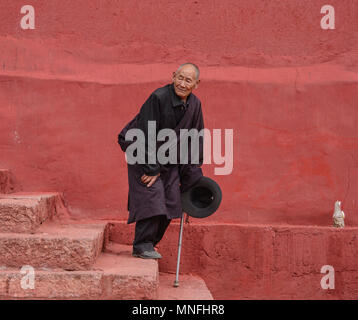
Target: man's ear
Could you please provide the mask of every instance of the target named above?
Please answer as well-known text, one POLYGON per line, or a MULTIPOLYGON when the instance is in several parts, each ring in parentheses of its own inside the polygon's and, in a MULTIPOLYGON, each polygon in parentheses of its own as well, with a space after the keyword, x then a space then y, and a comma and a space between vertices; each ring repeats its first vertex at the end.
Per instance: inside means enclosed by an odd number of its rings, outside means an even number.
POLYGON ((175 70, 172 75, 172 79, 174 82, 174 79, 176 74, 175 70))
POLYGON ((195 85, 195 89, 198 88, 200 82, 200 78, 199 81, 198 79, 195 85))

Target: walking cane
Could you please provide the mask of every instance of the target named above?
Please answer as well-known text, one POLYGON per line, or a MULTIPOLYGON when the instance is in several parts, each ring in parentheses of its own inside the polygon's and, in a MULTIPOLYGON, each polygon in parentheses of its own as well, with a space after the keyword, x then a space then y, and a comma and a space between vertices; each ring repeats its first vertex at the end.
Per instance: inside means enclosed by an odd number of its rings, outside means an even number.
POLYGON ((178 248, 177 266, 176 271, 176 277, 174 283, 174 287, 178 287, 179 285, 179 275, 180 257, 181 252, 182 238, 183 231, 184 219, 184 213, 182 213, 180 227, 179 239, 178 248))

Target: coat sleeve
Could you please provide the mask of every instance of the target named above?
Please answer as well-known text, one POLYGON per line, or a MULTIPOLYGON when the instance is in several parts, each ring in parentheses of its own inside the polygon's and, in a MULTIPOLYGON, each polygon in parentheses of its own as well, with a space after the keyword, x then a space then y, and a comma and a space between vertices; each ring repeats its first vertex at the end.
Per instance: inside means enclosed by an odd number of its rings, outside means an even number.
POLYGON ((128 147, 132 142, 133 141, 129 141, 125 140, 126 133, 131 129, 136 127, 137 121, 137 117, 139 116, 137 116, 127 124, 118 135, 118 143, 123 151, 125 152, 128 147))
MULTIPOLYGON (((200 132, 203 128, 204 130, 204 122, 202 110, 201 105, 201 103, 199 103, 198 111, 197 115, 195 119, 195 122, 193 126, 195 128, 200 132)), ((204 141, 204 137, 202 138, 200 138, 199 143, 199 168, 203 163, 203 153, 204 141)))
MULTIPOLYGON (((146 164, 141 164, 142 169, 146 175, 153 176, 157 175, 160 171, 160 166, 157 161, 155 164, 148 164, 148 143, 149 139, 148 134, 148 121, 155 121, 156 132, 158 132, 159 123, 160 117, 160 102, 158 97, 153 93, 145 102, 141 108, 138 117, 138 128, 142 130, 145 136, 145 148, 146 164)), ((156 153, 156 148, 155 146, 155 150, 149 150, 149 153, 156 153)), ((154 145, 156 146, 156 135, 155 138, 154 145)))
MULTIPOLYGON (((187 164, 179 165, 180 181, 180 189, 182 193, 187 191, 200 180, 203 175, 201 167, 203 163, 203 145, 204 139, 200 137, 199 144, 199 164, 187 164)), ((200 130, 204 129, 204 123, 202 111, 200 102, 198 109, 193 118, 192 128, 197 129, 200 133, 200 130)))

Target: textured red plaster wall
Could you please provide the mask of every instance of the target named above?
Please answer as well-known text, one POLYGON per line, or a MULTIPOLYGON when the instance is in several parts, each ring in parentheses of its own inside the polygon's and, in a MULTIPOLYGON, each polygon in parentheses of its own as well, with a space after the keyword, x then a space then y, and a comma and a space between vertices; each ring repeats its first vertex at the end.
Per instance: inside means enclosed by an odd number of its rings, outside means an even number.
MULTIPOLYGON (((336 31, 327 31, 320 29, 321 7, 328 3, 322 0, 291 0, 287 1, 275 0, 187 0, 179 1, 169 0, 145 1, 79 0, 75 1, 65 0, 38 0, 31 2, 14 0, 1 2, 0 7, 1 28, 0 35, 8 40, 30 40, 41 41, 44 46, 52 44, 63 54, 79 59, 84 63, 136 63, 171 62, 176 63, 183 60, 196 60, 202 65, 286 66, 307 65, 324 62, 334 59, 350 59, 351 50, 358 50, 357 35, 357 16, 358 5, 355 0, 334 0, 328 1, 336 9, 336 31), (36 31, 27 32, 19 28, 20 8, 26 4, 32 4, 36 11, 36 31)), ((53 55, 42 59, 56 59, 53 55)), ((32 61, 27 61, 28 66, 32 65, 32 61)))
POLYGON ((352 0, 330 1, 336 10, 336 30, 325 31, 320 28, 320 8, 327 2, 317 1, 90 1, 35 1, 36 29, 24 31, 19 28, 21 1, 3 1, 0 6, 0 167, 11 169, 26 191, 63 191, 72 214, 77 217, 126 219, 127 175, 123 156, 116 141, 118 132, 135 114, 143 102, 154 89, 167 83, 174 68, 184 61, 193 61, 202 68, 202 83, 197 92, 203 103, 206 125, 211 129, 234 128, 234 170, 230 176, 213 176, 213 166, 205 166, 203 171, 221 184, 224 197, 220 211, 207 220, 214 221, 256 223, 330 224, 334 200, 341 199, 347 215, 347 225, 358 224, 356 195, 358 190, 358 155, 356 126, 357 120, 358 3, 352 0))

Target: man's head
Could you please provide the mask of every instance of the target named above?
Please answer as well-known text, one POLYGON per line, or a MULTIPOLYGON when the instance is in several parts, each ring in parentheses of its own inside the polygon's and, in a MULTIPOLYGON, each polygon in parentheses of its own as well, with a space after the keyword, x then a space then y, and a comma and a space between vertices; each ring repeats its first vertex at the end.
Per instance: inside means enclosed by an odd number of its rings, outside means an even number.
POLYGON ((180 65, 176 72, 173 72, 173 81, 175 93, 184 101, 192 91, 198 87, 200 81, 199 78, 200 74, 199 69, 195 64, 190 63, 187 63, 180 65))

